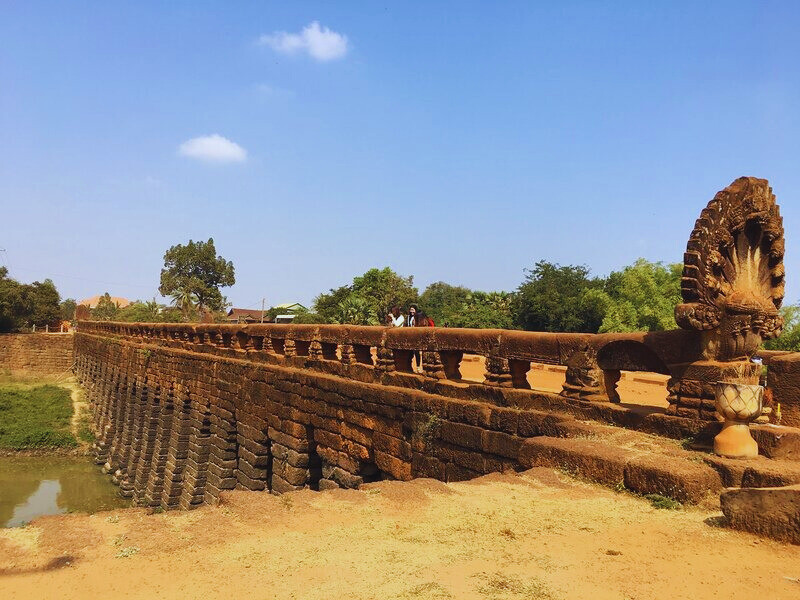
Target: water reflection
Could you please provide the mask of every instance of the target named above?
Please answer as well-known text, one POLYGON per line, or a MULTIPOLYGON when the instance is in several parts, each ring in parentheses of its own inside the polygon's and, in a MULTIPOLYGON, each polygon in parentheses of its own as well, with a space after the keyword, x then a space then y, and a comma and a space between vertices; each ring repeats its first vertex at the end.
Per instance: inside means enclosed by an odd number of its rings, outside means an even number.
POLYGON ((94 512, 129 506, 129 502, 117 495, 117 489, 99 469, 85 458, 51 457, 0 457, 0 526, 9 527, 20 526, 39 516, 69 512, 94 512))

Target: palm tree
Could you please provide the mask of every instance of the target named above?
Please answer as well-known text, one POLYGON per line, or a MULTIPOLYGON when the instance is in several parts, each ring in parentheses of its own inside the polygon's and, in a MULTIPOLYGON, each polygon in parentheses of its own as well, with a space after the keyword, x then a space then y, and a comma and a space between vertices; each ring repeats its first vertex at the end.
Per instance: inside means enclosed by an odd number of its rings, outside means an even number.
POLYGON ((189 319, 189 314, 196 304, 196 295, 187 288, 181 288, 173 297, 173 304, 180 309, 184 316, 185 321, 189 319))
POLYGON ((372 313, 369 303, 362 297, 355 295, 350 295, 337 305, 337 314, 336 321, 341 324, 362 325, 374 325, 378 324, 377 318, 372 313))

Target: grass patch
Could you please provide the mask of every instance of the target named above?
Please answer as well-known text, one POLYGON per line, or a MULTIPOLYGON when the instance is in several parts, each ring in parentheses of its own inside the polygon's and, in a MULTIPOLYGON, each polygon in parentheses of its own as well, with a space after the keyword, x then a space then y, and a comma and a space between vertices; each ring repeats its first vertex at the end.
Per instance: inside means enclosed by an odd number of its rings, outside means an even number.
POLYGON ((659 494, 648 494, 643 497, 648 500, 654 508, 658 509, 673 510, 678 510, 682 508, 682 504, 676 500, 659 494))
POLYGON ((412 439, 418 440, 423 442, 426 444, 430 443, 439 437, 441 428, 441 419, 436 414, 428 413, 425 421, 418 424, 412 435, 412 439))
POLYGON ((5 384, 0 386, 0 448, 16 450, 56 448, 69 448, 77 446, 77 441, 69 429, 73 410, 70 390, 53 385, 45 385, 5 384))
POLYGON ((80 441, 90 444, 95 441, 96 437, 92 429, 92 419, 90 410, 88 406, 83 406, 80 410, 77 421, 77 436, 80 441))

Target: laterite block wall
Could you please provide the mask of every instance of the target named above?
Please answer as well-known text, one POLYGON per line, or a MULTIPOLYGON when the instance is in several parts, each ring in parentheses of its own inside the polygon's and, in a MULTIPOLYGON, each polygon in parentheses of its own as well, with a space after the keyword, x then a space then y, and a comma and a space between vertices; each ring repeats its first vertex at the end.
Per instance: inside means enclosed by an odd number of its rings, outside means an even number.
POLYGON ((73 361, 73 352, 74 334, 1 334, 0 339, 0 370, 48 375, 61 374, 71 369, 73 361))
POLYGON ((404 480, 422 476, 454 481, 515 467, 524 435, 541 435, 541 429, 555 422, 544 413, 529 412, 522 420, 518 410, 430 394, 420 391, 346 379, 321 372, 137 344, 122 340, 77 333, 77 372, 93 403, 99 435, 98 463, 106 463, 125 493, 145 505, 186 508, 216 498, 221 490, 240 488, 280 493, 308 486, 313 488, 356 487, 362 482, 390 478, 404 480))

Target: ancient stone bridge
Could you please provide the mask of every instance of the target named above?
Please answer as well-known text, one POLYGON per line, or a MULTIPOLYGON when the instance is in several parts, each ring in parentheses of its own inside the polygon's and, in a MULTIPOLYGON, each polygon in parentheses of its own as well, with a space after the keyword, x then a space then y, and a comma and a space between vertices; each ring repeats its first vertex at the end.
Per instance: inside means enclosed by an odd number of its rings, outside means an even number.
MULTIPOLYGON (((591 421, 675 439, 709 440, 720 429, 714 413, 713 386, 717 380, 758 383, 761 368, 749 360, 764 339, 779 334, 781 322, 778 311, 783 295, 783 228, 774 197, 765 180, 742 178, 715 196, 698 220, 687 247, 682 291, 684 302, 675 309, 680 329, 666 332, 592 335, 436 328, 389 328, 334 325, 246 325, 80 322, 75 338, 76 369, 95 410, 98 462, 105 465, 125 493, 145 505, 187 508, 216 498, 222 490, 241 488, 279 493, 300 488, 353 487, 383 478, 431 477, 446 481, 463 480, 491 472, 541 464, 537 457, 560 452, 557 442, 542 445, 541 438, 579 437, 591 421), (622 370, 669 374, 668 410, 620 405, 616 386, 622 370), (532 363, 566 365, 566 381, 560 395, 531 389, 527 377, 532 363), (485 381, 462 380, 459 366, 466 354, 485 356, 485 381), (421 352, 421 371, 413 370, 414 353, 421 352)), ((742 470, 719 464, 695 469, 668 490, 691 501, 705 490, 690 490, 695 484, 711 489, 742 481, 742 470)), ((754 428, 764 454, 775 459, 800 459, 800 430, 769 425, 754 428)), ((784 420, 800 425, 800 407, 787 382, 797 380, 789 360, 774 387, 782 393, 784 420)), ((612 472, 637 492, 663 491, 658 476, 637 476, 633 456, 612 472)), ((750 479, 762 483, 768 479, 761 471, 750 479)))

